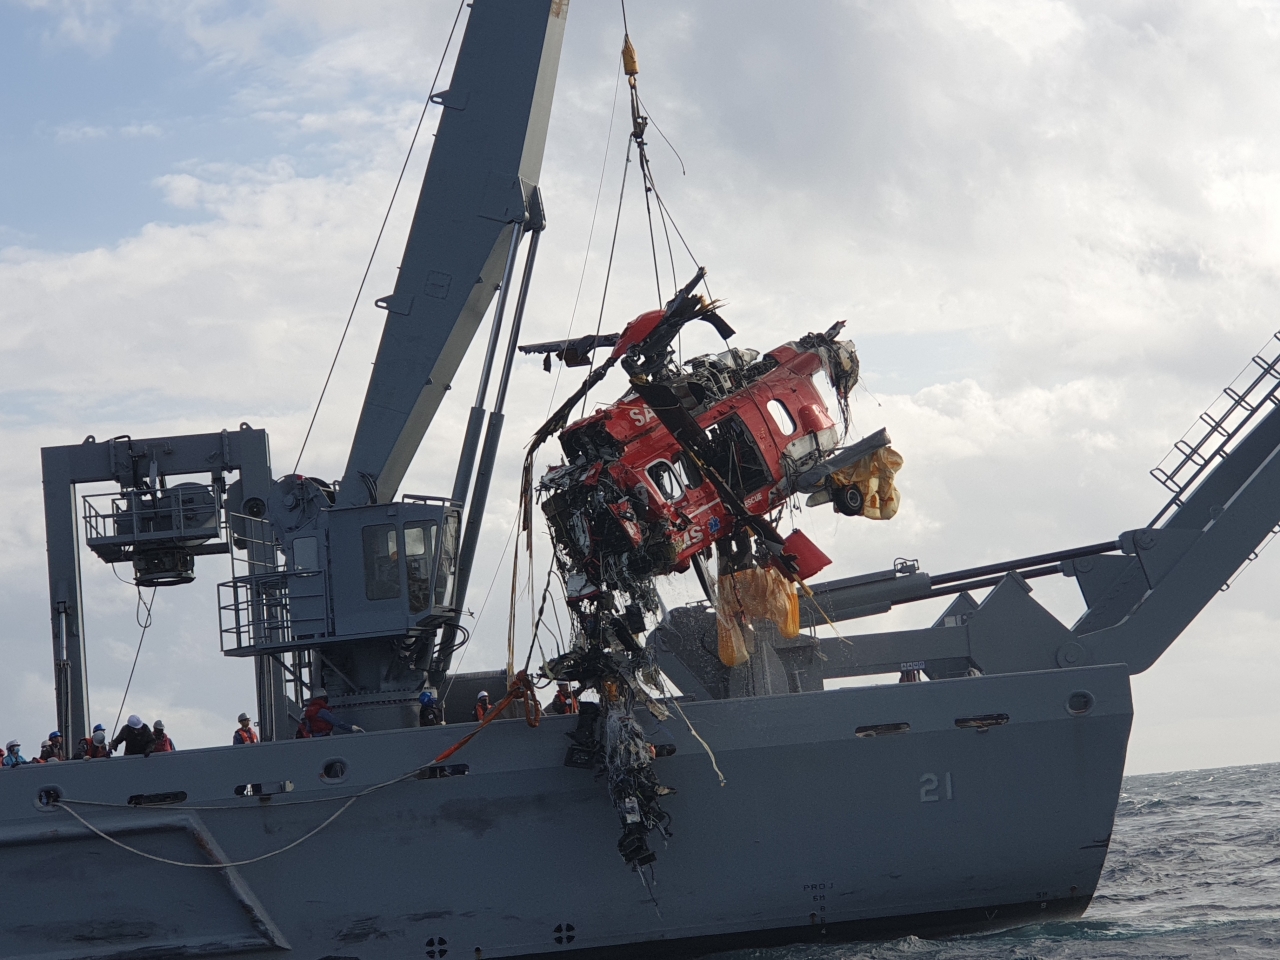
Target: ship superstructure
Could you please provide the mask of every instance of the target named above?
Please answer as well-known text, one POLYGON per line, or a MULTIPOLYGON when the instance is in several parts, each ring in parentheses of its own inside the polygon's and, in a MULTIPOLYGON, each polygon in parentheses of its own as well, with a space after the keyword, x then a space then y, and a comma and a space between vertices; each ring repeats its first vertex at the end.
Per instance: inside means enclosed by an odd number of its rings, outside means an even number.
POLYGON ((742 348, 672 366, 663 337, 691 318, 724 323, 692 283, 616 337, 539 345, 572 364, 606 346, 631 379, 627 394, 600 413, 569 423, 576 393, 535 440, 560 436, 566 460, 540 480, 582 642, 545 672, 616 693, 620 707, 596 717, 540 717, 534 705, 480 727, 465 717, 480 686, 526 690, 527 676, 451 672, 486 499, 493 477, 509 380, 546 215, 538 182, 568 3, 564 0, 474 0, 449 89, 394 292, 380 299, 386 323, 344 476, 337 482, 273 471, 266 432, 246 425, 194 435, 95 441, 42 451, 58 725, 72 743, 89 733, 80 547, 131 570, 139 586, 189 583, 202 556, 231 554, 238 567, 220 591, 224 653, 254 659, 263 744, 26 767, 0 775, 0 864, 12 917, 0 956, 74 960, 185 956, 375 960, 412 957, 652 956, 807 940, 964 932, 1083 913, 1106 857, 1131 723, 1130 675, 1146 670, 1280 525, 1280 339, 1273 339, 1156 472, 1171 498, 1154 520, 1105 542, 933 576, 906 560, 880 572, 809 583, 821 561, 805 542, 776 534, 770 512, 798 494, 850 515, 893 515, 895 458, 883 432, 846 444, 811 381, 824 371, 839 398, 857 376, 856 355, 836 331, 804 331, 762 356, 742 348), (400 494, 400 483, 491 304, 494 317, 453 489, 441 497, 400 494), (724 582, 756 570, 782 579, 787 615, 726 619, 724 582), (939 596, 951 599, 931 628, 842 637, 821 629, 939 596), (644 601, 645 579, 690 568, 700 572, 709 602, 667 611, 644 601), (321 685, 343 715, 369 733, 295 740, 304 702, 321 685), (1088 609, 1069 627, 1036 603, 1031 582, 1053 574, 1076 578, 1088 609), (446 726, 417 727, 418 691, 449 688, 446 726), (906 672, 931 681, 824 690, 824 679, 906 672), (621 773, 662 787, 660 813, 631 807, 621 773), (107 482, 117 491, 80 498, 76 485, 107 482), (575 869, 546 878, 568 849, 575 869))

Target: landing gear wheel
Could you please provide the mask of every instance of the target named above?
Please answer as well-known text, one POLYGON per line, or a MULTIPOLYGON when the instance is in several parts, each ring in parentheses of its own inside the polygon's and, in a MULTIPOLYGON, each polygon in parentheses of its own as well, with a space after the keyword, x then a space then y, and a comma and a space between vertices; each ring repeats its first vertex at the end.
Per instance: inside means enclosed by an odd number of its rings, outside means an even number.
POLYGON ((847 486, 832 486, 831 493, 831 500, 837 513, 849 516, 856 516, 862 513, 864 505, 862 493, 856 485, 851 484, 847 486))

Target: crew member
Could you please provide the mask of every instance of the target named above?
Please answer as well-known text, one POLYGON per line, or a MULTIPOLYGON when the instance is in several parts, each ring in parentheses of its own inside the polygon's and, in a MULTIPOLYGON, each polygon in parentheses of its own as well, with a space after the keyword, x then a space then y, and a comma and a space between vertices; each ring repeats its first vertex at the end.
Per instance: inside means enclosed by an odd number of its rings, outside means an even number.
POLYGON ((48 739, 54 755, 48 759, 66 760, 67 758, 64 748, 64 741, 61 732, 57 730, 51 732, 48 739))
POLYGON ((6 751, 2 763, 2 767, 15 767, 19 765, 27 764, 28 762, 20 753, 20 742, 16 739, 12 739, 6 745, 6 751))
POLYGON ((126 725, 121 728, 117 735, 109 744, 109 749, 113 752, 119 745, 124 744, 124 756, 137 755, 149 756, 155 748, 155 737, 150 728, 141 719, 138 715, 130 715, 127 720, 126 725))
POLYGON ((165 727, 163 721, 158 719, 155 722, 153 729, 155 740, 154 752, 174 752, 176 748, 172 740, 165 732, 165 727))
POLYGON ((247 713, 242 712, 238 717, 239 727, 233 732, 232 745, 254 744, 258 742, 258 738, 252 728, 251 723, 251 719, 247 713))
POLYGON ((487 691, 481 690, 478 695, 475 707, 475 718, 477 722, 483 720, 487 713, 492 709, 487 691))
POLYGON ((73 758, 78 760, 82 759, 105 758, 110 756, 110 751, 106 743, 106 736, 104 728, 100 724, 95 726, 94 730, 90 737, 81 739, 73 758))
POLYGON ((110 753, 106 746, 105 729, 101 724, 96 724, 90 736, 80 739, 72 758, 76 760, 110 756, 110 753))
POLYGON ((557 692, 548 707, 548 712, 559 715, 576 714, 580 711, 577 699, 570 690, 570 684, 565 681, 557 681, 557 692))
POLYGON ((361 727, 343 722, 329 710, 327 693, 322 687, 314 691, 312 698, 306 707, 296 735, 300 738, 330 736, 335 727, 348 732, 365 732, 361 727))
POLYGON ((420 726, 444 725, 443 709, 431 690, 424 690, 419 697, 420 706, 419 717, 420 726))

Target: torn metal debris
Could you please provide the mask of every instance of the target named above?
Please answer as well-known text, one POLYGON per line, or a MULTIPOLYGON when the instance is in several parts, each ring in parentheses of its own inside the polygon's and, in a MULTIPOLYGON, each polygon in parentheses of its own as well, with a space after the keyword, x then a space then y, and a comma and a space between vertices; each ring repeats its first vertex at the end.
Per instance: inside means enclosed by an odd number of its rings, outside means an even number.
POLYGON ((785 638, 799 633, 799 585, 831 562, 801 531, 783 539, 774 526, 781 507, 797 494, 809 494, 809 505, 830 502, 838 513, 888 520, 900 504, 893 477, 903 464, 883 429, 848 447, 839 447, 849 425, 848 398, 858 381, 859 363, 854 343, 839 339, 844 323, 784 343, 767 353, 736 347, 678 364, 671 346, 683 326, 695 320, 707 321, 726 339, 735 332, 696 290, 705 273, 701 270, 663 309, 641 314, 621 333, 532 345, 524 352, 554 354, 571 366, 585 364, 591 349, 612 346, 611 355, 535 435, 526 467, 525 518, 535 495, 541 502, 574 622, 574 648, 544 666, 544 674, 598 690, 601 705, 583 713, 567 763, 598 767, 608 778, 610 793, 624 830, 618 847, 627 863, 644 864, 654 859, 644 837, 655 828, 667 835, 669 819, 657 801, 665 792, 650 767, 651 756, 631 710, 637 702, 666 714, 649 692, 662 684, 642 640, 660 613, 655 578, 694 569, 718 615, 718 656, 730 668, 746 662, 754 651, 753 619, 770 619, 785 638), (618 401, 570 424, 570 411, 616 362, 629 374, 631 386, 618 401), (534 487, 530 474, 533 450, 556 432, 565 456, 534 487), (833 418, 816 380, 821 373, 835 395, 840 423, 833 418), (715 551, 716 578, 708 567, 715 551))

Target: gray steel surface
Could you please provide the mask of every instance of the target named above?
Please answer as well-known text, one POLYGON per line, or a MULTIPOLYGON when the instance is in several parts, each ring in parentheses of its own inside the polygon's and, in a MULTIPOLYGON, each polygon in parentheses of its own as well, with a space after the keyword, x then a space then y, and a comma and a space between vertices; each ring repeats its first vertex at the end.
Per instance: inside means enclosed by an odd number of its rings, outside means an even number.
POLYGON ((711 746, 727 783, 720 787, 707 756, 677 717, 660 725, 642 716, 654 742, 676 743, 677 755, 656 761, 661 778, 680 792, 666 799, 675 836, 659 847, 650 894, 616 854, 617 821, 602 783, 591 772, 562 765, 574 717, 548 717, 534 730, 518 719, 492 724, 447 763, 468 765, 467 776, 407 780, 363 796, 325 830, 276 857, 238 867, 200 869, 155 863, 92 835, 63 809, 39 807, 38 792, 56 786, 66 799, 107 803, 74 807, 88 822, 131 847, 174 861, 232 864, 281 849, 316 828, 357 792, 417 769, 473 728, 469 724, 21 768, 0 776, 0 870, 9 918, 0 957, 51 959, 222 956, 378 959, 428 956, 444 939, 449 958, 623 954, 633 945, 645 957, 663 940, 663 956, 747 943, 996 927, 1031 918, 1080 914, 1090 901, 1104 861, 1122 774, 1132 711, 1126 667, 1100 667, 686 704, 688 719, 711 746), (182 804, 130 808, 130 796, 184 791, 182 804), (238 785, 287 783, 291 792, 237 797, 238 785), (859 729, 906 723, 906 733, 859 737, 859 729), (326 764, 340 757, 347 773, 338 783, 321 779, 326 764), (1072 715, 1069 699, 1084 690, 1092 697, 1088 713, 1072 715), (956 722, 1007 714, 986 728, 956 722))
POLYGON ((393 294, 381 299, 387 318, 339 494, 340 505, 391 501, 498 287, 512 235, 528 217, 527 203, 539 179, 568 3, 563 0, 476 0, 470 11, 449 90, 436 96, 443 110, 393 294))

